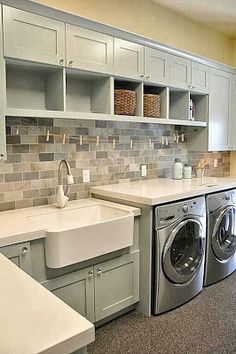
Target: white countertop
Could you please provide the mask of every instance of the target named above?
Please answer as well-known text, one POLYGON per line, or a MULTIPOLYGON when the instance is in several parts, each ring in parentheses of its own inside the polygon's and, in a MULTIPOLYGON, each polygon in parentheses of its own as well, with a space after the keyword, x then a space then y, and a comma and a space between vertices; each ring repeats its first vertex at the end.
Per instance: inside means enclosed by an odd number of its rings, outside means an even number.
POLYGON ((59 209, 52 205, 47 205, 22 209, 12 211, 2 212, 0 214, 0 247, 16 243, 42 238, 46 237, 46 231, 50 231, 50 229, 54 229, 56 220, 55 215, 59 216, 66 211, 74 210, 83 207, 101 204, 115 207, 125 211, 133 212, 135 217, 136 216, 140 215, 140 209, 123 205, 108 202, 91 198, 83 199, 69 202, 65 209, 59 209), (54 217, 50 218, 50 213, 54 217))
POLYGON ((195 178, 194 179, 177 181, 172 179, 164 179, 164 178, 134 182, 116 184, 104 186, 92 187, 91 191, 94 196, 99 196, 115 198, 117 200, 123 200, 151 206, 164 203, 197 196, 213 193, 215 192, 232 188, 236 188, 236 177, 228 177, 218 178, 204 177, 203 180, 195 178))
POLYGON ((5 354, 34 354, 38 353, 63 354, 68 354, 87 345, 95 340, 94 325, 87 320, 34 280, 1 254, 0 255, 0 353, 5 354))

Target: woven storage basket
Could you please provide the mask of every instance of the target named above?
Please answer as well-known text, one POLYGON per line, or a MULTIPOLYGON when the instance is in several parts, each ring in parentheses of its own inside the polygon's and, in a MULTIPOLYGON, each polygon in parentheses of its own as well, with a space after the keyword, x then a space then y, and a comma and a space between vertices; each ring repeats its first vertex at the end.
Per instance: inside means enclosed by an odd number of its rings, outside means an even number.
POLYGON ((160 118, 161 114, 161 97, 160 95, 152 94, 144 94, 144 115, 145 117, 149 117, 160 118))
POLYGON ((133 116, 135 115, 136 105, 136 92, 131 90, 121 89, 115 89, 114 92, 114 110, 115 114, 120 115, 129 115, 133 116))

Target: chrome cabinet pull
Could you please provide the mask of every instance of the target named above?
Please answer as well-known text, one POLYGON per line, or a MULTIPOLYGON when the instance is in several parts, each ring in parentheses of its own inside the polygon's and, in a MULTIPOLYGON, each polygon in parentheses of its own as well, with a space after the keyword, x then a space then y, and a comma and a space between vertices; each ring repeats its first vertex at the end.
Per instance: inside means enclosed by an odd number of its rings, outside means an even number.
POLYGON ((69 66, 72 66, 73 64, 73 60, 70 60, 68 63, 69 66))
POLYGON ((23 247, 22 250, 21 255, 23 256, 27 254, 28 250, 28 248, 27 247, 23 247))
POLYGON ((145 75, 143 74, 140 75, 141 78, 145 78, 145 75))
POLYGON ((102 270, 103 269, 99 268, 97 270, 97 275, 101 276, 100 275, 102 274, 102 270))
POLYGON ((59 59, 59 64, 62 65, 64 64, 64 59, 59 59))
POLYGON ((0 160, 3 160, 4 156, 4 154, 0 154, 0 160))
POLYGON ((89 279, 90 278, 93 277, 93 273, 94 275, 93 271, 89 271, 88 274, 89 279))
POLYGON ((146 76, 147 81, 150 77, 151 76, 146 76))

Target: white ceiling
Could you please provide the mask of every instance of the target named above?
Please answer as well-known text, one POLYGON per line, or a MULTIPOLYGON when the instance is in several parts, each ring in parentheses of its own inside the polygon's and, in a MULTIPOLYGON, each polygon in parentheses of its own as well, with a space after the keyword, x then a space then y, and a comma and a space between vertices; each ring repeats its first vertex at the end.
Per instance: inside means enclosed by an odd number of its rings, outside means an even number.
POLYGON ((236 0, 151 0, 156 3, 173 10, 185 16, 190 17, 195 20, 199 22, 204 23, 225 34, 230 37, 236 38, 236 0))

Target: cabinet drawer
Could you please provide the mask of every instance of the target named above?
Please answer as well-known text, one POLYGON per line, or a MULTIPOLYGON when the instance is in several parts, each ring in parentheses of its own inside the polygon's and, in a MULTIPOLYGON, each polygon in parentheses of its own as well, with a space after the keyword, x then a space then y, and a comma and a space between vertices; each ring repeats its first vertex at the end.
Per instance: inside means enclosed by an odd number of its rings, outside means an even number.
POLYGON ((94 322, 94 298, 93 275, 93 267, 89 267, 66 275, 65 275, 52 279, 40 283, 67 304, 79 313, 90 321, 94 322))
POLYGON ((95 291, 95 319, 98 321, 115 313, 139 301, 139 251, 122 256, 106 262, 98 264, 94 267, 95 291))
POLYGON ((0 248, 0 252, 25 272, 31 275, 32 274, 31 265, 31 260, 30 243, 28 242, 23 242, 25 243, 16 244, 0 248))
POLYGON ((3 6, 4 41, 4 53, 5 57, 10 57, 57 65, 60 63, 64 65, 65 53, 65 24, 61 22, 27 12, 5 6, 3 6))
POLYGON ((113 73, 113 37, 106 35, 87 29, 66 24, 66 50, 67 66, 93 71, 105 73, 113 73))

